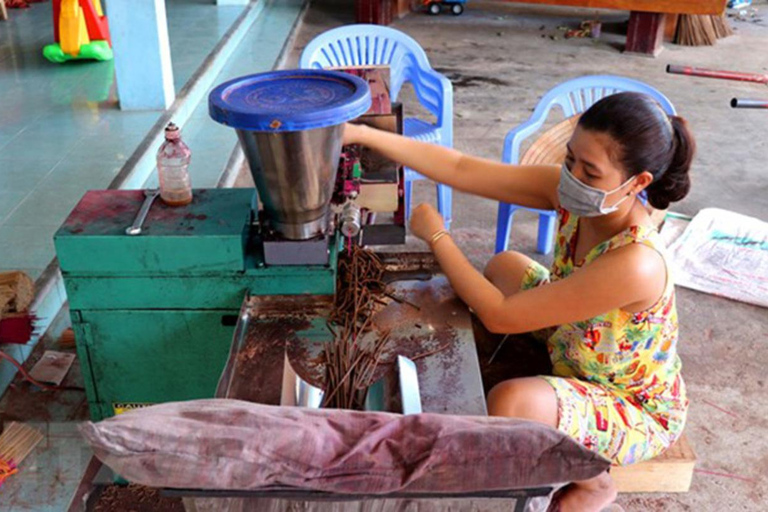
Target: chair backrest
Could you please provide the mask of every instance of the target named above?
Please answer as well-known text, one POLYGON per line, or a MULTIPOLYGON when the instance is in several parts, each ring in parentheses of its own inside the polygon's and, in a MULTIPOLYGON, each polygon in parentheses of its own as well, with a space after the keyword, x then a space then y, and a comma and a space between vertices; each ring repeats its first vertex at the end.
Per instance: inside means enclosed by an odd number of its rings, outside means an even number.
POLYGON ((392 100, 396 99, 404 82, 413 80, 418 68, 426 70, 431 68, 425 52, 416 41, 403 32, 387 27, 369 24, 355 24, 335 28, 318 35, 309 43, 302 53, 300 60, 300 68, 318 68, 375 65, 389 65, 391 78, 390 93, 392 100))
POLYGON ((676 111, 669 99, 658 90, 649 85, 634 79, 609 75, 591 75, 573 79, 558 85, 545 94, 539 102, 529 120, 518 127, 509 131, 505 139, 503 157, 503 162, 520 163, 520 146, 523 140, 535 133, 544 123, 554 107, 559 106, 567 119, 581 114, 599 100, 607 96, 621 92, 639 92, 647 94, 657 100, 664 110, 670 115, 675 115, 676 111))

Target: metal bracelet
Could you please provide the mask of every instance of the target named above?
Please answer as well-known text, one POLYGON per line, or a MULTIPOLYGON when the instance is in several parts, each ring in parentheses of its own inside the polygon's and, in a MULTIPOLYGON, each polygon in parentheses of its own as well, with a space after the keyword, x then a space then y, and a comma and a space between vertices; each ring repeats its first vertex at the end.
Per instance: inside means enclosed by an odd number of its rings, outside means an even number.
POLYGON ((438 240, 445 236, 450 236, 449 232, 443 229, 434 234, 431 238, 429 243, 430 247, 434 248, 434 246, 438 240))

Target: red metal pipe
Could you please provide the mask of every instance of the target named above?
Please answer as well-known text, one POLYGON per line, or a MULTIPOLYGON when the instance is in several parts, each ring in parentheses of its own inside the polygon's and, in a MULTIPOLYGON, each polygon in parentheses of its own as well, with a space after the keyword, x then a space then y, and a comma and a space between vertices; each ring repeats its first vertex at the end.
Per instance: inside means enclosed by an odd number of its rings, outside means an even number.
POLYGON ((760 74, 735 72, 733 71, 715 70, 688 66, 672 65, 667 65, 667 72, 673 74, 678 74, 713 78, 740 81, 768 84, 768 75, 760 74))

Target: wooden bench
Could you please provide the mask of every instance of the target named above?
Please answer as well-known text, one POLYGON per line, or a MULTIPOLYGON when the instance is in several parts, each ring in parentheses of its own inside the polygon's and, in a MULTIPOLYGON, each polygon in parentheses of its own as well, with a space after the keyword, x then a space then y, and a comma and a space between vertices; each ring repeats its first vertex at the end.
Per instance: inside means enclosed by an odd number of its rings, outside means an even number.
POLYGON ((616 484, 620 493, 646 493, 653 492, 676 493, 688 492, 690 488, 696 459, 695 453, 687 439, 684 433, 675 444, 657 458, 627 466, 614 466, 610 473, 616 484))
MULTIPOLYGON (((695 15, 719 15, 724 12, 727 0, 543 0, 499 0, 508 2, 545 4, 600 9, 610 9, 630 11, 630 17, 625 52, 655 56, 662 50, 667 18, 675 25, 680 14, 695 15)), ((406 13, 410 5, 408 0, 355 0, 357 22, 388 25, 393 17, 400 17, 406 13)), ((674 25, 668 29, 673 31, 674 25)))
POLYGON ((653 0, 502 0, 507 2, 547 4, 591 8, 624 10, 631 11, 627 35, 626 52, 655 56, 663 49, 663 42, 666 19, 667 15, 719 15, 724 12, 727 0, 673 0, 669 1, 653 0))

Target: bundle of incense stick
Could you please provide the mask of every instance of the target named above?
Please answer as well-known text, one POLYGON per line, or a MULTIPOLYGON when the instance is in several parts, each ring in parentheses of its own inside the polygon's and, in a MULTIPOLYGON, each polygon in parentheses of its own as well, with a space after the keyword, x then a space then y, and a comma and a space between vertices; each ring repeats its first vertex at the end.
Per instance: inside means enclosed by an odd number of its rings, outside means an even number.
POLYGON ((36 334, 35 330, 37 317, 28 311, 34 297, 34 284, 30 277, 24 273, 19 271, 0 272, 0 343, 25 344, 36 334))
POLYGON ((27 310, 33 301, 34 295, 34 284, 31 278, 23 272, 19 271, 13 271, 11 272, 0 272, 0 317, 3 311, 14 313, 21 313, 27 310))
POLYGON ((328 326, 333 336, 332 341, 325 347, 324 354, 326 373, 323 407, 363 410, 367 389, 372 383, 376 368, 389 337, 389 333, 382 333, 377 337, 365 336, 373 330, 372 319, 379 305, 386 303, 380 297, 386 293, 386 285, 383 281, 384 266, 375 254, 357 246, 353 246, 340 258, 336 300, 328 326))
POLYGON ((0 436, 0 486, 8 476, 17 472, 17 468, 24 459, 29 455, 39 442, 43 439, 43 435, 37 430, 21 423, 11 422, 0 436))

